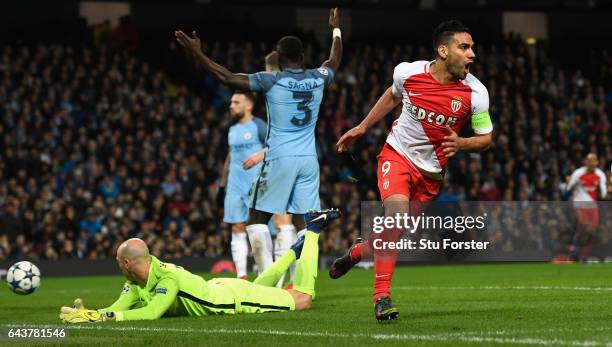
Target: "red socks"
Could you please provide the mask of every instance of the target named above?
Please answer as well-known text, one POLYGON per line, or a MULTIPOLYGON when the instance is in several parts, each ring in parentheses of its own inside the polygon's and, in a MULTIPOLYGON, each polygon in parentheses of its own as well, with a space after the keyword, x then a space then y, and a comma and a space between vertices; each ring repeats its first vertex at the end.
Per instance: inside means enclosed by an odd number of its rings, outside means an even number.
POLYGON ((353 261, 358 262, 367 257, 374 255, 374 270, 375 274, 374 285, 374 303, 379 298, 385 296, 390 296, 390 286, 396 264, 397 250, 393 249, 374 249, 373 244, 374 240, 379 239, 388 242, 396 242, 402 234, 398 229, 390 229, 378 234, 372 232, 367 242, 357 244, 350 250, 349 255, 353 261))
POLYGON ((363 253, 364 247, 368 244, 364 243, 360 243, 353 246, 350 250, 349 255, 351 259, 355 262, 357 262, 361 261, 364 251, 363 253))
POLYGON ((374 256, 374 271, 375 275, 374 282, 374 291, 373 302, 375 302, 381 297, 387 296, 391 296, 390 286, 394 271, 396 263, 396 257, 384 256, 380 256, 376 253, 374 256))
MULTIPOLYGON (((381 248, 379 250, 373 247, 374 257, 374 271, 375 275, 374 282, 374 292, 373 301, 376 302, 380 297, 391 296, 390 286, 396 264, 397 254, 397 250, 394 248, 390 249, 387 247, 381 248)), ((388 229, 379 234, 375 234, 373 239, 380 239, 383 241, 378 243, 379 245, 392 242, 397 242, 401 235, 401 231, 397 229, 388 229)))

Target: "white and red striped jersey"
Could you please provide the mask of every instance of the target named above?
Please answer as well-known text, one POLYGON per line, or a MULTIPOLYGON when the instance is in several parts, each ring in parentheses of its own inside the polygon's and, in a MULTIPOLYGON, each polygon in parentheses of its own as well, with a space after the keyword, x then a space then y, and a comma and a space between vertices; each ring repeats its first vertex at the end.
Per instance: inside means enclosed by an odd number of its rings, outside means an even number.
POLYGON ((573 189, 572 201, 579 202, 586 202, 602 200, 606 196, 607 190, 607 179, 605 173, 597 167, 594 172, 588 172, 587 167, 583 166, 575 170, 570 177, 570 180, 567 186, 567 191, 572 191, 573 189))
POLYGON ((402 112, 398 119, 394 121, 386 142, 422 171, 439 175, 446 165, 448 160, 443 154, 441 144, 446 134, 445 128, 447 124, 458 134, 464 124, 474 116, 486 114, 488 121, 486 125, 477 127, 472 126, 476 134, 486 134, 491 132, 493 128, 488 117, 489 97, 487 89, 474 75, 468 74, 465 80, 447 84, 439 84, 430 73, 431 62, 425 61, 416 61, 411 63, 403 62, 394 68, 392 91, 395 96, 402 96, 403 105, 402 112))

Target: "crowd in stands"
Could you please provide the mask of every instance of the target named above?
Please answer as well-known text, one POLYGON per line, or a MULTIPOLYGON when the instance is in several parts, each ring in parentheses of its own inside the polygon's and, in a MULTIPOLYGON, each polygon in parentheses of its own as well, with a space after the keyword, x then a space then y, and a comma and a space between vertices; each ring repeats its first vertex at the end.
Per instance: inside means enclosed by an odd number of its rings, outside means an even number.
MULTIPOLYGON (((125 50, 113 50, 103 45, 81 48, 47 44, 34 46, 0 46, 0 260, 24 258, 53 259, 70 258, 99 259, 113 257, 114 250, 125 238, 140 237, 151 247, 152 254, 166 258, 229 256, 230 227, 222 222, 222 199, 218 196, 219 178, 227 151, 227 130, 231 124, 227 110, 232 91, 200 71, 192 70, 195 87, 173 83, 164 70, 149 65, 145 59, 125 50)), ((490 96, 490 111, 495 126, 494 147, 483 153, 458 153, 449 164, 441 201, 557 201, 568 200, 563 188, 566 179, 589 151, 597 154, 606 173, 612 163, 610 116, 612 109, 612 57, 600 52, 601 69, 591 75, 559 67, 541 48, 525 45, 521 39, 510 38, 496 46, 475 48, 479 59, 472 72, 487 86, 490 96)), ((344 216, 327 230, 321 240, 322 254, 341 254, 360 233, 360 201, 377 201, 376 158, 399 108, 369 131, 347 155, 337 155, 334 145, 343 132, 360 122, 391 82, 393 69, 398 62, 432 58, 430 50, 422 46, 381 46, 351 43, 346 47, 342 64, 325 95, 316 132, 321 172, 321 198, 323 207, 340 207, 344 216)), ((263 57, 272 49, 270 44, 249 42, 235 43, 214 42, 205 48, 212 58, 238 72, 255 72, 263 69, 263 57)), ((310 67, 318 66, 326 57, 328 51, 306 43, 305 64, 310 67)), ((168 55, 184 66, 189 63, 172 43, 168 55)), ((554 236, 537 244, 540 249, 554 249, 554 236)), ((255 115, 265 118, 265 104, 259 101, 255 115)), ((502 236, 505 249, 512 249, 513 236, 502 236)))

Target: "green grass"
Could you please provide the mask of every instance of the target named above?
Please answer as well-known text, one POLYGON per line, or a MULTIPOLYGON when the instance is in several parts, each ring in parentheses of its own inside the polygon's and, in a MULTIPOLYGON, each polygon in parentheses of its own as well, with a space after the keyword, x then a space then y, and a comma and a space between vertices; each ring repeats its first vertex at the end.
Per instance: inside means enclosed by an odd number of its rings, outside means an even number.
MULTIPOLYGON (((317 287, 317 298, 311 311, 254 315, 168 318, 155 321, 88 324, 69 328, 70 338, 59 341, 28 341, 29 344, 53 343, 57 344, 178 346, 193 345, 228 346, 232 345, 261 346, 313 346, 318 345, 351 346, 368 344, 438 346, 487 345, 612 346, 612 265, 490 264, 482 265, 400 267, 395 273, 393 285, 393 298, 400 311, 400 320, 381 324, 374 320, 371 299, 373 274, 371 270, 354 269, 344 278, 333 281, 324 272, 320 272, 317 287)), ((118 275, 114 277, 43 278, 42 287, 30 296, 13 295, 8 289, 0 290, 0 325, 61 326, 58 318, 59 306, 71 304, 75 297, 82 297, 88 307, 96 308, 110 304, 120 293, 123 281, 118 275)), ((0 340, 1 345, 14 341, 0 340)))

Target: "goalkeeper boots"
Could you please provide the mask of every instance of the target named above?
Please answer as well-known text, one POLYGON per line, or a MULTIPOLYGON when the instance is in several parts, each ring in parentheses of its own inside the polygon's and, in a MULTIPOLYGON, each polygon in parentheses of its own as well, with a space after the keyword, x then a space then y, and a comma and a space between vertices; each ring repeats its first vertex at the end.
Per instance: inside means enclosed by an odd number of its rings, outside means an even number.
POLYGON ((330 224, 334 220, 340 217, 340 211, 337 209, 328 209, 320 211, 310 210, 306 213, 304 217, 306 222, 306 229, 315 233, 319 233, 321 229, 330 224))
POLYGON ((376 319, 380 322, 389 320, 393 320, 397 319, 399 314, 399 310, 395 307, 393 305, 390 297, 380 297, 376 302, 374 307, 375 315, 376 319))
POLYGON ((330 268, 329 272, 329 276, 333 279, 339 278, 347 273, 353 266, 357 264, 361 260, 354 260, 351 256, 351 251, 356 247, 362 247, 364 242, 362 238, 357 238, 349 249, 342 257, 335 259, 330 268))

